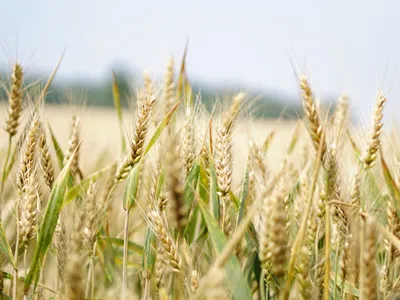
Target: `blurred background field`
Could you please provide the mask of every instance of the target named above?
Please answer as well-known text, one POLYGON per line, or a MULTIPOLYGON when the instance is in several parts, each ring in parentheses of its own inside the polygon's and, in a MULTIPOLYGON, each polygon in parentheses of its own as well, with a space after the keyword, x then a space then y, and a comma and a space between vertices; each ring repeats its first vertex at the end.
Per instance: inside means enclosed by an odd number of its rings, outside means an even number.
MULTIPOLYGON (((81 125, 81 135, 82 143, 81 162, 82 168, 87 174, 92 172, 100 167, 108 164, 119 158, 121 151, 120 135, 116 134, 119 130, 119 125, 117 116, 113 108, 85 105, 72 105, 64 104, 60 105, 52 104, 46 104, 42 112, 44 119, 50 124, 62 148, 66 150, 71 127, 71 116, 75 115, 79 116, 81 125)), ((234 162, 237 167, 234 174, 242 174, 246 164, 248 147, 251 142, 261 145, 271 132, 275 132, 274 140, 271 144, 271 153, 274 153, 275 159, 273 159, 271 167, 276 168, 284 155, 283 151, 288 145, 296 125, 296 120, 292 120, 254 119, 247 115, 243 114, 239 120, 234 132, 233 139, 234 162)), ((136 118, 136 108, 123 110, 125 134, 128 139, 130 138, 136 118)), ((5 151, 8 140, 6 131, 0 131, 1 148, 5 151)), ((0 116, 6 117, 7 107, 6 102, 0 105, 0 116)), ((198 125, 199 129, 207 121, 201 120, 198 125)), ((218 122, 219 118, 218 115, 213 118, 218 122)), ((235 177, 235 183, 242 178, 235 177)), ((303 138, 304 142, 309 142, 308 140, 303 138)))

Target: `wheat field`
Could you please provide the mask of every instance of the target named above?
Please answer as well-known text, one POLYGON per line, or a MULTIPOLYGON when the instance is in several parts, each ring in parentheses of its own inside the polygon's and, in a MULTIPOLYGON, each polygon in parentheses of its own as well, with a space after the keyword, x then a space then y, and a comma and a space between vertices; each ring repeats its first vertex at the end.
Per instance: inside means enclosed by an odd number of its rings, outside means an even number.
POLYGON ((121 109, 118 85, 113 86, 115 110, 69 105, 51 106, 44 102, 49 83, 41 88, 24 85, 24 68, 17 62, 7 83, 8 100, 0 107, 5 125, 0 133, 1 162, 0 291, 3 299, 370 299, 397 299, 400 295, 400 180, 398 148, 395 131, 385 133, 383 119, 386 95, 379 91, 369 128, 355 131, 351 121, 347 96, 341 96, 330 114, 320 111, 309 78, 302 75, 298 78, 299 100, 303 106, 302 118, 294 121, 254 119, 248 110, 250 100, 245 93, 239 93, 212 113, 205 110, 192 90, 183 66, 178 74, 172 58, 168 64, 163 82, 155 83, 146 72, 131 109, 121 109))

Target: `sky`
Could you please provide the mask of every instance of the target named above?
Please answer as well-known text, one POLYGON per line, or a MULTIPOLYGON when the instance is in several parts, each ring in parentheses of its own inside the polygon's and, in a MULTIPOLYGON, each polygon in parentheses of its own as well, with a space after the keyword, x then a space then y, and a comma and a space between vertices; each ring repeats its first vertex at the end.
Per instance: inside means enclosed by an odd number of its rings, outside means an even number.
POLYGON ((156 76, 162 76, 170 54, 179 62, 187 38, 189 38, 189 47, 187 61, 189 77, 194 81, 204 81, 212 85, 237 83, 245 87, 277 91, 296 97, 299 93, 295 73, 305 73, 309 77, 316 95, 322 99, 342 93, 348 94, 354 107, 360 110, 360 119, 370 121, 370 112, 380 88, 388 95, 387 114, 400 117, 400 1, 347 0, 325 1, 316 0, 304 1, 244 1, 230 0, 208 1, 125 1, 81 0, 57 1, 43 0, 27 1, 15 0, 11 1, 1 0, 0 23, 0 65, 10 66, 17 57, 27 66, 27 72, 40 71, 51 72, 63 51, 67 47, 66 54, 59 72, 61 78, 82 78, 99 79, 105 77, 115 63, 124 63, 131 69, 146 69, 156 76))

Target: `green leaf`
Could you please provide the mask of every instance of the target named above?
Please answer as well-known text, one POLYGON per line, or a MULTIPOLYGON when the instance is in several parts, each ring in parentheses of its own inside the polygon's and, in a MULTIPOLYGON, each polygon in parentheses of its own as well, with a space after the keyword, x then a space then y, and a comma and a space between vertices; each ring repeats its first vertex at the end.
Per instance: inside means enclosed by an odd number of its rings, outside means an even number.
MULTIPOLYGON (((140 255, 142 255, 144 250, 142 246, 138 244, 131 241, 128 241, 128 250, 130 250, 140 255)), ((124 243, 124 241, 123 239, 115 238, 108 238, 110 242, 114 245, 121 247, 123 247, 124 243)), ((103 237, 100 239, 107 239, 107 237, 103 237)))
POLYGON ((196 161, 188 175, 188 177, 185 184, 183 196, 183 202, 189 207, 191 206, 194 198, 194 192, 196 189, 199 176, 200 168, 200 166, 196 161))
POLYGON ((182 90, 183 90, 184 84, 185 81, 186 83, 186 58, 188 46, 188 42, 187 40, 185 47, 181 63, 181 65, 178 82, 177 91, 177 99, 180 99, 182 90))
POLYGON ((361 152, 351 135, 350 131, 347 128, 346 133, 349 139, 350 143, 352 147, 356 153, 357 154, 357 158, 359 158, 361 156, 361 152))
POLYGON ((9 243, 6 237, 3 226, 3 223, 0 219, 0 250, 5 256, 12 265, 15 266, 15 263, 12 251, 9 243))
POLYGON ((186 227, 185 225, 184 235, 189 245, 191 245, 195 238, 196 230, 198 223, 199 214, 199 210, 198 206, 195 206, 189 216, 189 217, 186 227))
POLYGON ((217 190, 218 189, 217 184, 217 179, 215 169, 212 160, 210 160, 210 185, 211 205, 214 217, 218 222, 220 218, 220 207, 219 198, 217 190))
POLYGON ((55 68, 50 76, 41 92, 41 93, 35 102, 35 108, 37 109, 44 103, 46 95, 49 89, 52 82, 55 77, 60 66, 66 51, 66 49, 65 48, 55 68))
POLYGON ((186 77, 184 88, 185 93, 186 105, 190 107, 193 106, 193 90, 191 86, 187 80, 187 78, 186 77))
POLYGON ((239 209, 236 226, 238 226, 241 221, 243 217, 245 207, 245 203, 247 198, 248 193, 249 177, 249 168, 247 167, 245 172, 245 176, 243 182, 240 196, 239 205, 239 209))
POLYGON ((153 273, 156 260, 156 255, 155 248, 156 238, 154 232, 149 228, 147 231, 144 249, 142 260, 142 268, 147 277, 151 277, 153 273))
POLYGON ((268 148, 269 149, 273 139, 275 135, 275 131, 273 129, 268 135, 266 139, 263 144, 263 148, 262 149, 264 154, 266 154, 268 152, 268 148))
POLYGON ((8 165, 4 176, 4 180, 7 179, 16 161, 17 161, 18 155, 23 147, 24 144, 26 139, 26 136, 30 128, 34 115, 33 113, 32 115, 27 122, 24 127, 20 136, 19 137, 15 147, 13 151, 12 150, 11 160, 8 165))
POLYGON ((120 133, 121 137, 122 153, 125 153, 126 149, 126 143, 124 131, 123 126, 123 120, 121 104, 120 99, 120 94, 118 86, 117 81, 116 75, 114 71, 112 71, 113 83, 112 82, 113 96, 114 104, 118 119, 119 123, 120 133))
MULTIPOLYGON (((344 291, 348 294, 358 298, 359 296, 360 298, 360 293, 358 289, 352 284, 347 281, 345 281, 344 286, 344 291)), ((342 287, 343 283, 340 277, 337 278, 337 279, 337 285, 342 287)), ((333 290, 333 283, 334 282, 330 281, 330 285, 332 290, 333 290)), ((332 273, 331 276, 334 276, 332 273)))
POLYGON ((42 223, 39 229, 38 240, 36 248, 25 283, 25 291, 26 293, 34 279, 35 280, 35 287, 40 277, 40 271, 43 261, 43 259, 51 243, 60 212, 64 199, 68 183, 70 172, 70 166, 72 161, 79 146, 78 146, 60 173, 51 191, 42 223))
POLYGON ((133 167, 128 176, 126 185, 123 198, 123 206, 126 211, 126 209, 130 210, 133 207, 136 202, 136 199, 138 190, 139 176, 140 166, 140 162, 133 167))
POLYGON ((151 138, 149 142, 143 155, 143 156, 147 154, 149 152, 156 142, 161 135, 163 131, 169 123, 173 115, 177 109, 182 100, 182 99, 177 103, 176 103, 174 107, 170 110, 161 123, 151 138))
POLYGON ((233 204, 234 209, 237 211, 239 210, 239 200, 234 194, 232 191, 228 191, 230 192, 228 193, 233 204))
MULTIPOLYGON (((13 274, 3 271, 2 270, 3 279, 8 279, 13 280, 14 278, 13 274)), ((57 292, 50 288, 45 285, 41 284, 38 284, 38 286, 54 294, 58 293, 57 292)), ((3 293, 0 293, 0 295, 5 297, 7 298, 1 298, 0 296, 0 299, 12 299, 12 298, 3 293)), ((18 281, 23 282, 25 282, 26 279, 24 277, 20 276, 18 276, 18 281)))
POLYGON ((20 146, 17 142, 17 144, 12 152, 11 159, 8 165, 9 166, 5 166, 6 168, 3 180, 5 182, 9 175, 12 169, 15 164, 16 160, 17 162, 17 157, 19 152, 21 148, 18 146, 20 146))
POLYGON ((164 185, 164 180, 165 178, 163 170, 161 170, 160 174, 157 180, 156 189, 156 198, 157 200, 160 196, 164 185))
MULTIPOLYGON (((368 197, 373 200, 372 207, 370 207, 374 209, 378 208, 381 208, 383 204, 382 201, 386 202, 382 196, 381 188, 377 181, 376 174, 370 171, 372 170, 369 169, 365 171, 365 178, 364 176, 365 183, 368 193, 368 197)), ((360 199, 364 200, 365 203, 365 199, 360 199)), ((362 204, 363 206, 363 201, 362 204)))
POLYGON ((383 157, 383 153, 381 151, 381 160, 383 171, 384 177, 391 196, 395 204, 396 210, 398 217, 400 217, 400 192, 397 186, 383 157))
POLYGON ((1 299, 8 300, 12 300, 12 297, 11 297, 7 295, 3 292, 1 292, 0 295, 1 295, 1 299))
MULTIPOLYGON (((226 279, 228 287, 234 299, 252 299, 252 293, 245 277, 242 272, 240 264, 237 258, 232 254, 227 261, 224 267, 226 274, 226 279)), ((217 253, 221 254, 225 247, 227 243, 227 239, 225 235, 221 230, 218 224, 206 208, 206 204, 199 198, 199 205, 208 229, 212 243, 217 253)))
POLYGON ((300 128, 301 123, 300 119, 296 124, 295 130, 294 130, 291 141, 288 148, 287 153, 288 155, 292 154, 292 153, 296 146, 300 136, 301 136, 300 133, 301 126, 300 128))
POLYGON ((108 166, 104 168, 89 175, 83 179, 77 184, 68 190, 64 202, 66 204, 70 202, 79 196, 84 196, 91 182, 97 181, 104 172, 108 170, 111 166, 108 166))
POLYGON ((248 256, 244 263, 243 270, 244 276, 247 280, 248 284, 251 285, 252 281, 253 267, 255 264, 255 260, 258 255, 257 252, 253 251, 253 253, 248 256))
MULTIPOLYGON (((106 236, 104 236, 104 238, 99 240, 98 244, 102 251, 98 251, 99 255, 99 257, 104 267, 104 272, 107 286, 112 286, 114 283, 114 278, 117 268, 116 269, 115 258, 115 251, 110 237, 106 236)), ((106 234, 105 233, 103 229, 101 230, 102 234, 106 234)))
POLYGON ((51 137, 53 144, 57 157, 60 168, 63 168, 64 156, 62 149, 49 123, 48 124, 49 129, 51 136, 51 137))

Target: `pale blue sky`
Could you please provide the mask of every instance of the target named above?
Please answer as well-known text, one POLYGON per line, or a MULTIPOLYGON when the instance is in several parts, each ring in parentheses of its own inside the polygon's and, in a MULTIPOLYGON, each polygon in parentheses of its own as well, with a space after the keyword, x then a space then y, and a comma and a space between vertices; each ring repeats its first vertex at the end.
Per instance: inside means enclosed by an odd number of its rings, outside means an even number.
POLYGON ((188 71, 192 79, 220 83, 237 82, 245 86, 277 90, 296 95, 297 87, 290 60, 310 76, 315 90, 322 97, 331 93, 347 92, 357 106, 368 112, 381 85, 389 92, 389 113, 400 108, 400 70, 398 66, 400 58, 400 1, 341 0, 331 1, 207 1, 138 1, 62 0, 9 1, 1 0, 0 21, 0 42, 5 50, 0 53, 0 64, 9 64, 17 49, 20 59, 28 65, 28 70, 38 70, 51 71, 64 48, 69 46, 59 74, 71 78, 76 76, 95 78, 103 77, 115 61, 126 62, 130 68, 146 68, 157 75, 162 74, 169 55, 173 54, 178 61, 180 57, 187 37, 189 35, 188 71))

